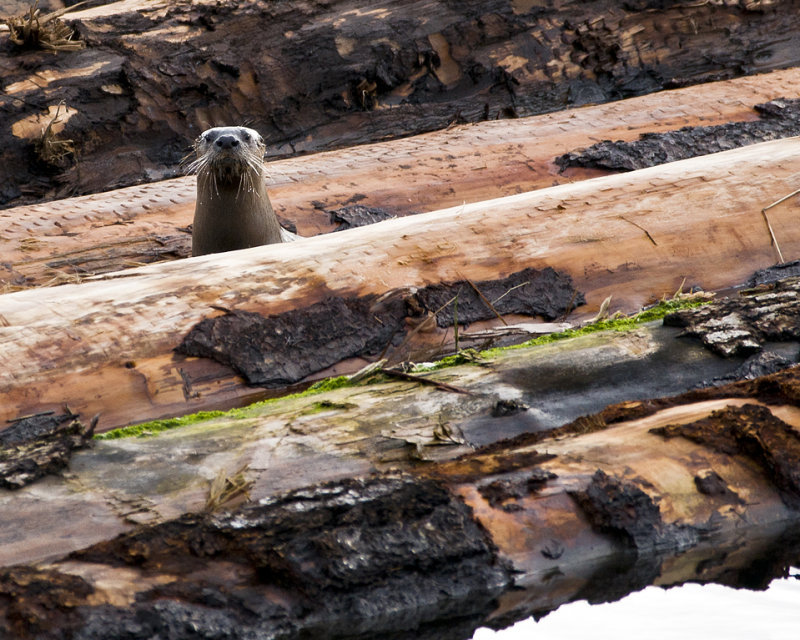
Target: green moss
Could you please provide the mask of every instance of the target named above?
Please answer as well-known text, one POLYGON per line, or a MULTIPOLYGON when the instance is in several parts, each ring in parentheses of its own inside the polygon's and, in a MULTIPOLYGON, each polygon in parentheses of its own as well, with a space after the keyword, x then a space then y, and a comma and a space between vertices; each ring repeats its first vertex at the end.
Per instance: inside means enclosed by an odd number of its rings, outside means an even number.
POLYGON ((674 299, 662 301, 652 307, 642 310, 634 315, 602 320, 580 327, 540 336, 519 344, 485 350, 477 354, 469 353, 465 358, 461 353, 443 358, 432 365, 426 365, 422 370, 429 371, 467 363, 479 364, 483 361, 506 351, 536 346, 607 330, 620 331, 631 330, 642 324, 661 319, 667 314, 680 309, 691 308, 707 304, 711 300, 703 299, 691 299, 687 300, 674 299))
POLYGON ((356 408, 357 404, 342 402, 335 402, 327 400, 314 402, 309 406, 301 411, 299 415, 309 415, 326 411, 339 410, 346 410, 356 408))
POLYGON ((102 440, 109 440, 127 437, 143 437, 153 435, 162 431, 199 422, 226 415, 226 412, 220 411, 203 411, 192 414, 173 418, 152 421, 148 422, 116 429, 105 433, 94 436, 95 439, 102 440))
POLYGON ((280 401, 305 397, 353 385, 347 376, 339 376, 319 381, 304 391, 268 399, 257 402, 242 408, 238 408, 227 411, 203 411, 178 417, 151 421, 119 428, 93 437, 99 440, 109 440, 130 437, 148 437, 163 431, 196 423, 216 418, 237 419, 248 418, 257 415, 262 408, 280 401))
POLYGON ((301 394, 297 394, 298 396, 324 392, 351 386, 353 385, 348 376, 339 376, 337 377, 329 378, 316 382, 306 391, 301 394))

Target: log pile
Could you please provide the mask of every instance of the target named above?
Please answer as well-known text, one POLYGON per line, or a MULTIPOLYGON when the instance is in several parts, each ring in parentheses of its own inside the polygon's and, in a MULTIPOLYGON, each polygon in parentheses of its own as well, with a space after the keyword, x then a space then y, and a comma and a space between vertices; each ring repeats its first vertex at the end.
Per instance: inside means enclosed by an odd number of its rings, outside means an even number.
MULTIPOLYGON (((787 139, 624 174, 549 188, 400 219, 292 243, 176 261, 112 273, 79 285, 29 289, 0 297, 3 419, 59 408, 65 404, 86 417, 101 413, 99 429, 220 406, 234 399, 254 398, 259 391, 244 384, 223 355, 218 363, 174 353, 192 328, 205 319, 228 313, 254 313, 265 318, 305 309, 313 315, 330 297, 371 308, 364 300, 389 294, 401 299, 393 330, 365 353, 346 349, 305 372, 323 376, 329 365, 352 356, 382 354, 404 333, 403 317, 437 310, 435 306, 417 312, 411 302, 414 290, 440 283, 492 281, 528 269, 553 269, 585 296, 589 312, 596 311, 605 298, 612 294, 616 308, 629 312, 685 286, 715 291, 744 281, 752 270, 774 263, 776 252, 760 209, 790 187, 800 168, 797 140, 787 139), (741 180, 741 174, 758 171, 762 177, 756 183, 741 180)), ((787 257, 800 251, 800 238, 789 207, 772 210, 769 221, 787 257)), ((289 319, 288 342, 296 342, 303 328, 289 319)), ((290 384, 304 380, 267 372, 264 376, 290 384)), ((316 350, 334 348, 336 334, 319 343, 316 350)), ((362 359, 339 370, 351 373, 365 364, 362 359)))
POLYGON ((382 2, 196 2, 123 0, 62 15, 82 46, 45 54, 32 43, 2 42, 0 106, 13 116, 0 136, 8 160, 0 168, 0 368, 0 512, 0 598, 0 632, 4 637, 77 638, 215 635, 350 636, 361 634, 465 638, 492 618, 498 626, 580 597, 612 597, 653 581, 728 580, 766 550, 783 549, 774 562, 797 560, 797 547, 783 535, 800 514, 796 308, 799 246, 794 195, 800 173, 795 26, 787 19, 797 2, 650 3, 566 2, 382 2), (297 242, 189 258, 194 178, 178 176, 180 158, 203 127, 245 121, 269 138, 268 186, 277 214, 306 238, 297 242), (659 324, 485 355, 462 351, 507 336, 578 325, 597 314, 629 313, 682 291, 720 292, 741 285, 757 270, 747 292, 711 306, 678 311, 659 324), (89 440, 95 432, 203 410, 206 414, 141 427, 154 437, 89 440), (324 378, 357 372, 370 383, 279 398, 324 378), (452 352, 465 364, 428 374, 400 363, 435 359, 452 352), (623 587, 588 575, 622 559, 630 562, 623 587), (742 548, 731 537, 744 523, 752 540, 742 548))
POLYGON ((9 204, 97 192, 172 176, 190 141, 209 125, 245 123, 259 130, 278 155, 339 148, 443 128, 454 123, 521 117, 793 66, 799 61, 794 47, 796 0, 663 3, 633 2, 621 6, 607 0, 556 2, 477 0, 455 4, 433 0, 390 0, 364 8, 356 0, 222 3, 213 0, 185 3, 172 0, 128 0, 73 12, 64 17, 86 48, 57 55, 6 45, 1 61, 4 110, 15 115, 0 137, 7 161, 0 169, 0 202, 9 204), (33 144, 64 102, 54 133, 73 144, 74 154, 51 159, 34 156, 33 144))

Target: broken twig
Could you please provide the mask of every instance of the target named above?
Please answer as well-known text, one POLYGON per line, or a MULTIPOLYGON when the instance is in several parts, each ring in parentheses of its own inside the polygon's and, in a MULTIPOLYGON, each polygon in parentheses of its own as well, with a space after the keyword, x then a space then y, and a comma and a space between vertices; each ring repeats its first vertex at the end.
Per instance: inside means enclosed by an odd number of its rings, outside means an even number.
POLYGON ((75 31, 59 19, 64 14, 85 4, 89 0, 84 0, 70 7, 66 7, 42 16, 37 1, 29 8, 27 13, 1 21, 7 26, 10 40, 19 47, 41 48, 53 51, 75 51, 83 48, 86 44, 79 40, 72 40, 75 31))
POLYGON ((763 217, 770 235, 773 246, 775 247, 781 264, 785 262, 777 240, 770 222, 766 213, 767 209, 777 205, 797 193, 800 193, 800 189, 787 196, 766 207, 761 210, 762 217, 763 217))
POLYGON ((633 221, 621 215, 617 216, 623 220, 643 231, 646 236, 651 242, 654 246, 658 246, 656 242, 648 231, 644 227, 633 221))
POLYGON ((225 504, 242 495, 249 500, 249 491, 254 482, 246 479, 244 473, 248 468, 247 462, 231 474, 222 468, 211 483, 205 507, 206 512, 211 512, 215 511, 225 504))
POLYGON ((421 376, 411 374, 395 369, 382 369, 381 372, 387 375, 405 380, 434 386, 441 390, 456 393, 467 395, 474 395, 474 393, 468 390, 421 376))

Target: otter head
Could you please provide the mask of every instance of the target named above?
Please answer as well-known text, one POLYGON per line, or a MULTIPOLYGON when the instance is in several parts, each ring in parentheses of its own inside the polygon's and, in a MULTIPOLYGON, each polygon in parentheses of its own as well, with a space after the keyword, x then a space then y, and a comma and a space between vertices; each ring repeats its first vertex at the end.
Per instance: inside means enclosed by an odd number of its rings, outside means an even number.
POLYGON ((250 177, 261 179, 265 147, 263 139, 259 133, 247 127, 214 127, 203 132, 197 139, 194 146, 196 159, 189 165, 189 170, 197 173, 199 177, 211 178, 215 185, 235 184, 238 188, 243 181, 251 182, 250 177))
POLYGON ((215 127, 203 132, 195 142, 195 158, 187 168, 197 173, 197 197, 192 235, 192 252, 194 256, 282 242, 281 228, 270 203, 264 182, 263 167, 264 141, 257 131, 244 127, 215 127))

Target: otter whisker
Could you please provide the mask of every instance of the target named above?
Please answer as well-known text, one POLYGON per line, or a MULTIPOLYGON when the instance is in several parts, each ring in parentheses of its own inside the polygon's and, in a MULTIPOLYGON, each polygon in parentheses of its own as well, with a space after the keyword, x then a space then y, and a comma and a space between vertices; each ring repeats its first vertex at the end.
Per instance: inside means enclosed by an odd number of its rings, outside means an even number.
POLYGON ((247 173, 240 173, 239 178, 236 195, 237 201, 242 193, 244 184, 247 179, 247 173))

